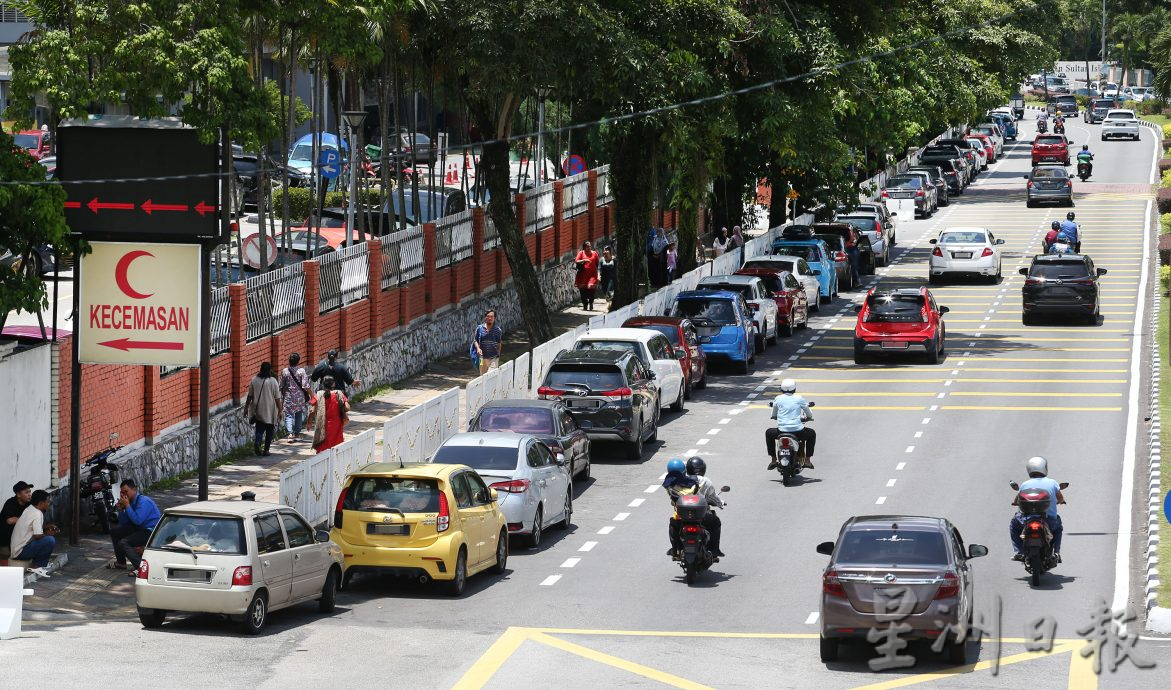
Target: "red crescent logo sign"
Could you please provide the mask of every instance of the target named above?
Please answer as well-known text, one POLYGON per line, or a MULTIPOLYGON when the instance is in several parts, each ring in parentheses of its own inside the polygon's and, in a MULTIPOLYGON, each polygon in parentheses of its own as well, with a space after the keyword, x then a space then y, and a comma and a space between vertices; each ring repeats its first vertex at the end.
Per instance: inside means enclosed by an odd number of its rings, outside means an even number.
POLYGON ((149 256, 153 257, 153 254, 142 250, 137 250, 126 253, 118 262, 115 271, 115 278, 117 286, 123 293, 132 298, 137 299, 145 299, 151 297, 154 293, 145 294, 135 291, 128 281, 127 273, 131 264, 137 259, 143 256, 149 256))

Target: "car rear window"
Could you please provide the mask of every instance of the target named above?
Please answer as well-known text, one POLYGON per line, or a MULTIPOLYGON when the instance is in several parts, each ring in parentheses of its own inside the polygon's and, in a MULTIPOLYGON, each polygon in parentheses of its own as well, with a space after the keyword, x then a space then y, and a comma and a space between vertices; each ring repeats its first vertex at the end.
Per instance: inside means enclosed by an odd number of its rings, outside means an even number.
POLYGON ((845 244, 845 238, 840 235, 819 234, 816 237, 827 243, 832 250, 844 250, 845 244))
POLYGON ((516 448, 508 447, 484 446, 479 445, 471 446, 452 445, 440 447, 432 462, 443 464, 462 464, 478 470, 513 470, 517 468, 519 455, 516 448))
POLYGON ((148 548, 155 549, 187 551, 186 546, 197 553, 246 554, 243 521, 240 517, 222 516, 186 515, 168 513, 163 516, 152 534, 148 548))
POLYGON ((345 494, 343 509, 370 512, 400 512, 404 513, 437 512, 439 508, 439 494, 438 481, 434 479, 401 477, 357 477, 353 479, 345 494))
POLYGON ((541 434, 550 434, 554 433, 552 410, 548 409, 491 407, 482 411, 478 419, 476 430, 483 431, 513 431, 518 433, 541 434))
POLYGON ((580 340, 575 344, 573 349, 578 350, 612 350, 627 351, 639 356, 641 350, 637 342, 605 340, 580 340))
POLYGON ((877 224, 876 220, 872 218, 854 217, 841 217, 837 220, 850 224, 864 232, 869 232, 873 233, 877 232, 877 224))
POLYGON ((923 187, 923 180, 919 177, 897 176, 888 179, 886 187, 891 188, 912 188, 917 189, 923 187))
POLYGON ((724 283, 707 283, 705 284, 699 284, 696 289, 701 290, 713 290, 711 291, 721 290, 739 293, 748 299, 752 293, 749 285, 744 284, 724 283))
POLYGON ((882 294, 868 296, 867 301, 869 308, 869 320, 874 321, 905 322, 916 322, 922 320, 923 299, 922 295, 912 295, 882 294))
POLYGON ((943 244, 952 243, 984 243, 986 239, 985 233, 973 231, 956 231, 954 232, 946 232, 941 235, 939 243, 943 244))
POLYGON ((820 255, 816 246, 810 245, 774 245, 773 249, 774 253, 798 257, 804 259, 808 262, 820 262, 820 255))
POLYGON ((1038 145, 1061 145, 1065 143, 1064 137, 1052 135, 1041 135, 1035 139, 1034 143, 1038 145))
POLYGON ((678 299, 674 304, 672 316, 682 316, 704 325, 735 325, 736 317, 732 302, 727 299, 691 299, 678 299))
POLYGON ((553 388, 559 388, 572 387, 572 384, 583 385, 594 391, 603 390, 612 390, 626 386, 624 375, 618 367, 613 365, 582 365, 554 364, 546 377, 544 385, 553 388))
POLYGON ((39 145, 38 136, 26 134, 17 134, 13 136, 15 145, 21 148, 28 149, 36 149, 39 145))
POLYGON ((935 531, 894 530, 888 529, 859 529, 849 531, 834 548, 834 559, 835 563, 897 565, 945 565, 949 564, 945 534, 935 531))
POLYGON ((1083 262, 1037 262, 1030 267, 1029 276, 1038 278, 1053 279, 1075 279, 1086 278, 1089 274, 1088 269, 1083 262))
POLYGON ((1117 110, 1109 113, 1108 112, 1107 119, 1134 119, 1135 117, 1133 111, 1125 110, 1117 110))
POLYGON ((796 269, 795 262, 791 261, 786 261, 770 260, 768 261, 749 261, 744 264, 744 268, 763 268, 771 270, 783 270, 792 273, 796 273, 796 269))
POLYGON ((663 334, 674 347, 680 345, 679 334, 679 329, 674 326, 662 324, 642 324, 634 327, 656 331, 663 334))
POLYGON ((1065 169, 1056 167, 1037 168, 1032 171, 1032 177, 1035 179, 1064 179, 1068 177, 1068 173, 1065 169))

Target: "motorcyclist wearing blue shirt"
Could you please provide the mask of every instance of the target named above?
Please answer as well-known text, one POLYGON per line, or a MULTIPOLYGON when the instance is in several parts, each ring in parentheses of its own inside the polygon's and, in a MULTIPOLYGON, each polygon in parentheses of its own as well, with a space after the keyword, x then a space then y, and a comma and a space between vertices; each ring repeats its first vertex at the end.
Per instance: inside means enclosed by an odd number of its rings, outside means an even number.
MULTIPOLYGON (((1057 504, 1064 504, 1065 502, 1059 483, 1047 476, 1047 459, 1036 455, 1025 463, 1030 479, 1021 484, 1019 490, 1037 489, 1046 491, 1051 497, 1050 504, 1045 518, 1053 537, 1054 558, 1059 562, 1061 561, 1060 553, 1063 529, 1062 521, 1057 511, 1057 504)), ((1021 534, 1024 528, 1025 518, 1019 509, 1010 520, 1010 536, 1014 551, 1013 561, 1024 561, 1021 534)), ((1015 498, 1012 505, 1016 505, 1015 498)))
POLYGON ((802 396, 796 394, 796 381, 790 378, 782 381, 780 386, 781 394, 774 399, 772 406, 776 420, 776 426, 766 431, 766 444, 770 461, 767 469, 771 470, 777 467, 775 456, 775 446, 777 438, 783 433, 791 434, 804 443, 806 454, 805 467, 814 469, 812 461, 816 439, 816 433, 813 429, 805 427, 805 422, 814 420, 808 404, 802 396))
POLYGON ((1075 215, 1072 211, 1067 213, 1066 220, 1061 222, 1060 229, 1060 236, 1066 237, 1066 242, 1073 247, 1075 252, 1080 253, 1079 227, 1075 220, 1075 215))

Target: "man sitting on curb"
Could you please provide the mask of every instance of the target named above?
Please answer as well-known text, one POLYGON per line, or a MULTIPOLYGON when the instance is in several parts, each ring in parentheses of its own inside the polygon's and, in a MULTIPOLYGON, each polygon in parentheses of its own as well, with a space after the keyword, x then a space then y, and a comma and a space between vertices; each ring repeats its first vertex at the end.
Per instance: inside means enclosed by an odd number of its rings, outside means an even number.
MULTIPOLYGON (((0 510, 0 544, 4 549, 8 549, 16 522, 30 503, 33 486, 23 481, 18 481, 13 487, 13 496, 8 499, 0 510)), ((15 559, 15 554, 3 554, 15 559)))
POLYGON ((126 479, 121 482, 121 495, 116 507, 120 510, 119 525, 111 530, 111 538, 114 546, 115 560, 109 567, 116 569, 126 569, 128 560, 132 568, 129 576, 134 576, 140 565, 141 559, 136 549, 145 545, 151 532, 161 517, 160 511, 152 499, 138 492, 134 479, 126 479))
POLYGON ((43 578, 50 577, 45 568, 48 564, 56 543, 54 535, 60 532, 55 525, 44 523, 44 514, 49 508, 49 496, 46 491, 36 490, 31 495, 31 501, 19 518, 14 526, 11 543, 11 552, 17 560, 31 561, 32 567, 27 570, 43 578))

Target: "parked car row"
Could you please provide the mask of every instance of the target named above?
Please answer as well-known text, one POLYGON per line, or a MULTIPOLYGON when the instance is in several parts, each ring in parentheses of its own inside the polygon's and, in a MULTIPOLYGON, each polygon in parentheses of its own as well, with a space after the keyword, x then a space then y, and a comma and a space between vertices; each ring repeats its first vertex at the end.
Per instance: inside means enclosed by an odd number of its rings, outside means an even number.
POLYGON ((1000 112, 994 111, 988 114, 989 121, 972 126, 963 137, 937 140, 919 151, 918 163, 887 179, 880 193, 880 199, 913 199, 916 216, 929 217, 940 207, 949 205, 951 197, 960 195, 975 179, 978 174, 1003 155, 1005 139, 1016 139, 1016 126, 1009 107, 1000 112))

